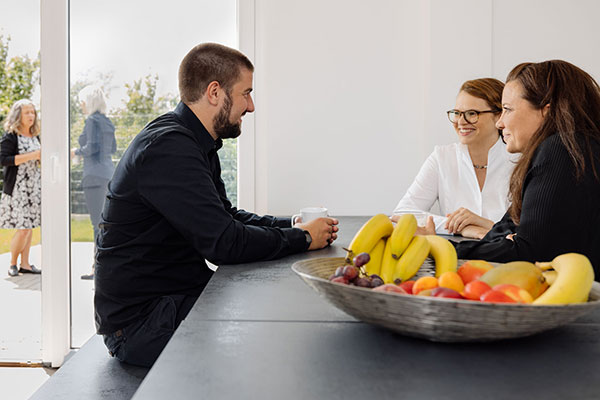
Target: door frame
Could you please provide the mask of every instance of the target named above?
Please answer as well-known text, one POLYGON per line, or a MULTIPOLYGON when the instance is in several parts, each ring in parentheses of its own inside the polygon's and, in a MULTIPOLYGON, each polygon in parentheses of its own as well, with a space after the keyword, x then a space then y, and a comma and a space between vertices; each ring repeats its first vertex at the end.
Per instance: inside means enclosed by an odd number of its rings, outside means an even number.
POLYGON ((60 367, 71 348, 71 326, 70 303, 71 294, 70 275, 70 230, 69 169, 70 165, 69 138, 69 0, 40 0, 41 30, 40 55, 41 61, 41 128, 43 141, 41 158, 42 190, 41 260, 43 268, 41 283, 42 313, 42 362, 52 367, 60 367))

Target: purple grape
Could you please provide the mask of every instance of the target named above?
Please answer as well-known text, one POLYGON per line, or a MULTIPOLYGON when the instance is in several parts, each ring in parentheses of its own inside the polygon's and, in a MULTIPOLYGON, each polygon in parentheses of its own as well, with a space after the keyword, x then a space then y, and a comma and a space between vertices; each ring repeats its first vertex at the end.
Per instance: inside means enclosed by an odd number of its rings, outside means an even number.
POLYGON ((367 278, 363 277, 359 277, 358 278, 357 277, 353 283, 357 286, 360 287, 370 288, 371 286, 371 281, 367 278))
POLYGON ((366 264, 370 261, 370 257, 368 253, 364 252, 359 254, 354 258, 353 262, 355 266, 359 268, 366 264))
POLYGON ((384 281, 380 278, 373 278, 371 281, 371 287, 374 288, 380 286, 384 284, 384 281))
POLYGON ((359 272, 357 268, 353 266, 347 265, 349 266, 344 267, 343 272, 343 276, 350 281, 354 280, 358 275, 359 272))
POLYGON ((335 273, 334 272, 335 277, 340 277, 344 275, 344 271, 345 265, 336 268, 335 273))
POLYGON ((373 279, 377 278, 378 279, 382 280, 383 282, 383 280, 379 275, 375 274, 371 274, 370 277, 373 279))

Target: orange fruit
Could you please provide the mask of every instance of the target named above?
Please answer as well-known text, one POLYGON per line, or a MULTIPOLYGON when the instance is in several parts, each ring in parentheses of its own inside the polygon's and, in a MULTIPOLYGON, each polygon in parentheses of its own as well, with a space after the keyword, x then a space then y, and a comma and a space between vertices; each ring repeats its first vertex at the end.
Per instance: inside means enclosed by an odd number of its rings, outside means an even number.
POLYGON ((417 294, 421 291, 427 289, 432 289, 438 287, 438 279, 432 276, 428 276, 426 277, 422 277, 417 280, 414 284, 412 288, 412 292, 413 294, 417 294))
POLYGON ((456 272, 451 271, 447 271, 442 274, 438 279, 438 283, 439 287, 443 287, 447 288, 452 289, 460 293, 464 288, 464 284, 460 275, 456 272))

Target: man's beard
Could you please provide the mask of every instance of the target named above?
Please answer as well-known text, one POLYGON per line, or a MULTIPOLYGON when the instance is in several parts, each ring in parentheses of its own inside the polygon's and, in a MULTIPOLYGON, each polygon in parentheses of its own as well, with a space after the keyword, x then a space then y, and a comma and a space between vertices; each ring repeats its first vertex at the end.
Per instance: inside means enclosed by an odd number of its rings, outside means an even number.
POLYGON ((222 139, 237 138, 241 133, 241 128, 239 123, 231 123, 229 120, 232 107, 232 102, 230 96, 227 94, 222 108, 220 112, 214 117, 213 122, 213 128, 217 137, 222 139))

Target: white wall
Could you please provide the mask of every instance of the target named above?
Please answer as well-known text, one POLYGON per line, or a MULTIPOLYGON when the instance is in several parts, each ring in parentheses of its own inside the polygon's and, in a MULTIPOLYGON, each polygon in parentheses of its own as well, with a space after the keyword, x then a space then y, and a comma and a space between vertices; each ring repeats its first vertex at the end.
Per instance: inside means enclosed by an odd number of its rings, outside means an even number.
MULTIPOLYGON (((284 215, 293 213, 303 206, 327 206, 334 215, 371 215, 378 212, 390 213, 435 145, 455 141, 455 135, 444 111, 453 107, 459 85, 467 79, 492 76, 503 80, 511 68, 519 62, 563 58, 580 66, 597 78, 600 70, 600 55, 596 49, 600 26, 595 20, 600 13, 600 4, 593 0, 570 2, 554 0, 374 0, 370 1, 350 0, 239 0, 254 3, 253 12, 240 24, 253 25, 254 41, 249 40, 255 66, 255 91, 256 113, 254 117, 252 145, 254 197, 239 204, 261 213, 284 215)), ((246 50, 242 40, 239 48, 246 50)))

